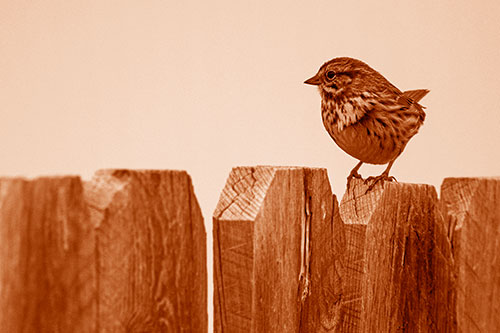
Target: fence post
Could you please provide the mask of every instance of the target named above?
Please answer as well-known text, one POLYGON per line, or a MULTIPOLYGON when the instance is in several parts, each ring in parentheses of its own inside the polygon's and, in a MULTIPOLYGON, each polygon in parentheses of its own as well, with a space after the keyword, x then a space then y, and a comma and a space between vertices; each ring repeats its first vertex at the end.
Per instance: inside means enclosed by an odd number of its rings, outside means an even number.
POLYGON ((446 178, 441 187, 441 198, 452 240, 454 257, 456 265, 457 283, 456 309, 459 332, 500 332, 500 178, 446 178))
POLYGON ((336 300, 335 277, 332 216, 333 198, 325 169, 282 167, 240 167, 232 169, 214 213, 214 280, 215 332, 320 332, 322 325, 330 326, 335 315, 334 307, 336 300))
POLYGON ((339 328, 338 332, 361 332, 361 324, 364 313, 362 309, 364 296, 363 290, 366 267, 365 253, 366 247, 366 235, 368 223, 382 193, 382 187, 377 186, 371 191, 365 194, 367 187, 363 186, 363 182, 359 180, 353 179, 349 190, 342 198, 339 209, 341 223, 340 224, 341 231, 337 233, 336 243, 341 251, 338 259, 342 268, 339 281, 342 289, 342 298, 340 304, 340 315, 339 328))
POLYGON ((83 184, 78 177, 65 177, 43 178, 30 181, 19 179, 0 179, 0 309, 0 326, 10 332, 34 331, 38 332, 161 331, 207 332, 206 285, 206 236, 199 207, 193 192, 190 177, 183 171, 149 171, 105 170, 97 172, 92 181, 83 184))
POLYGON ((55 177, 53 178, 41 178, 31 181, 20 179, 0 179, 0 327, 6 332, 95 332, 96 298, 96 285, 93 229, 89 223, 88 216, 84 202, 82 184, 78 177, 55 177))
POLYGON ((450 244, 447 235, 447 230, 439 210, 439 206, 435 189, 428 185, 397 183, 387 183, 364 195, 367 188, 360 180, 355 180, 353 189, 345 195, 340 207, 342 219, 351 227, 346 229, 346 239, 352 239, 350 246, 356 249, 354 259, 346 257, 347 267, 355 265, 354 269, 346 270, 345 279, 354 281, 356 293, 361 295, 362 306, 358 297, 353 318, 359 313, 359 321, 353 320, 355 327, 360 327, 362 332, 429 331, 447 332, 454 330, 453 300, 453 268, 450 244), (354 232, 348 231, 356 227, 354 232))

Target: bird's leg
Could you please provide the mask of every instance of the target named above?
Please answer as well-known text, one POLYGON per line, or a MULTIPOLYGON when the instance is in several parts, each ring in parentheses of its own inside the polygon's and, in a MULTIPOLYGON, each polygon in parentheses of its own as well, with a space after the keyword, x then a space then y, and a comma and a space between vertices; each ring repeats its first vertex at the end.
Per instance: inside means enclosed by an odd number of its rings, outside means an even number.
POLYGON ((348 179, 353 178, 362 178, 358 171, 359 170, 363 163, 361 160, 351 171, 348 177, 348 179))
POLYGON ((358 171, 363 163, 361 160, 351 171, 348 177, 347 178, 347 189, 348 191, 350 187, 350 183, 352 179, 353 178, 358 178, 362 179, 361 175, 358 172, 358 171))
POLYGON ((391 160, 393 161, 390 161, 387 167, 380 176, 372 176, 368 177, 365 181, 365 184, 372 181, 366 192, 368 192, 373 189, 376 184, 380 181, 395 181, 397 182, 396 178, 392 176, 389 176, 389 172, 395 160, 391 160))

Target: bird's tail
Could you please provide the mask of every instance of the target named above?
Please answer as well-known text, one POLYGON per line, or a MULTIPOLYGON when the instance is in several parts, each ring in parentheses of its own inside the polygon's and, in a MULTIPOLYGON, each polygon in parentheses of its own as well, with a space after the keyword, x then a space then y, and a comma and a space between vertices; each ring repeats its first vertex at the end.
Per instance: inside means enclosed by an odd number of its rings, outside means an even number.
POLYGON ((427 89, 419 89, 417 90, 411 90, 403 92, 403 95, 404 97, 409 99, 416 103, 417 103, 426 95, 431 91, 427 89))
POLYGON ((412 90, 406 91, 401 95, 400 99, 403 99, 406 104, 408 105, 409 109, 410 110, 416 110, 419 117, 422 122, 425 120, 425 113, 423 109, 426 108, 418 103, 424 96, 428 94, 430 90, 426 89, 419 89, 417 90, 412 90))

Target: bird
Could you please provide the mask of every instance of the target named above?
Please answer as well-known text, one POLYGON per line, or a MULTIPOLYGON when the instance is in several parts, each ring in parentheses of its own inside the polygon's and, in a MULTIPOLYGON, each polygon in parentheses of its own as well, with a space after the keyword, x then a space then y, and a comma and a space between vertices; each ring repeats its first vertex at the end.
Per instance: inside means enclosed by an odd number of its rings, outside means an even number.
POLYGON ((395 161, 401 154, 409 141, 418 131, 423 124, 426 116, 423 106, 418 103, 431 90, 423 89, 401 91, 378 72, 362 61, 348 57, 338 57, 324 63, 313 77, 308 79, 303 83, 317 86, 321 97, 321 114, 324 127, 336 144, 344 151, 359 161, 347 178, 347 190, 353 178, 364 179, 358 172, 363 163, 380 165, 387 164, 386 169, 378 176, 372 176, 364 180, 365 184, 371 183, 367 191, 371 190, 378 182, 391 181, 397 181, 389 173, 395 161))

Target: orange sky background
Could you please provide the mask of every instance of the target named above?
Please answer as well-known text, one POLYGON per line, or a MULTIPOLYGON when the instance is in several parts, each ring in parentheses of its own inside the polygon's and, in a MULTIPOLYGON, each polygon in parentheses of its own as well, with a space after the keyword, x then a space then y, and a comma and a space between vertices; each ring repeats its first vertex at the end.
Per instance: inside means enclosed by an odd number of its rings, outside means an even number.
MULTIPOLYGON (((190 173, 210 234, 212 213, 231 167, 243 165, 291 165, 327 167, 334 193, 342 196, 346 177, 356 161, 338 148, 328 136, 321 123, 319 94, 314 87, 304 85, 303 81, 313 75, 322 63, 337 56, 349 56, 362 59, 402 90, 426 88, 432 90, 422 101, 427 113, 426 122, 394 165, 391 173, 400 181, 439 184, 446 176, 500 176, 500 1, 442 1, 229 1, 26 1, 1 1, 0 20, 0 175, 82 174, 87 179, 98 168, 134 168, 185 169, 190 173)), ((378 175, 385 167, 362 166, 361 175, 378 175)))

